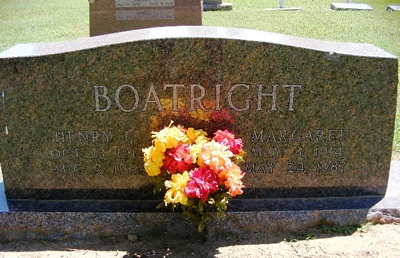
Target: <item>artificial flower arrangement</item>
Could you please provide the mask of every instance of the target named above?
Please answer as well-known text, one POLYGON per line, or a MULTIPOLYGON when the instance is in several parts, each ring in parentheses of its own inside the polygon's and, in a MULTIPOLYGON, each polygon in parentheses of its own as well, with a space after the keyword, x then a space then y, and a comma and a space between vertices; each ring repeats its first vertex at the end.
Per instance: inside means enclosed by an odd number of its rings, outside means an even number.
POLYGON ((199 223, 198 230, 203 231, 205 226, 211 219, 211 212, 217 212, 218 217, 224 217, 229 199, 243 193, 244 185, 242 181, 244 174, 238 165, 243 159, 244 154, 242 140, 227 130, 215 132, 212 139, 208 138, 205 131, 192 128, 185 128, 181 126, 174 126, 172 121, 169 126, 157 132, 152 132, 152 146, 143 149, 144 157, 144 167, 150 179, 155 185, 154 192, 165 191, 164 201, 160 206, 170 207, 174 210, 179 207, 183 210, 183 215, 199 223))

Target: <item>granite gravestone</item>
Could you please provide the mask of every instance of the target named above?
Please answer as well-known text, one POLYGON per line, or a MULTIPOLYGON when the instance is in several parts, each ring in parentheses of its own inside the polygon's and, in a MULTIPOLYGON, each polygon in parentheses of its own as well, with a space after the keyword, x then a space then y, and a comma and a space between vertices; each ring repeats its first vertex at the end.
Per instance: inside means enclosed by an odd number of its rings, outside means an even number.
POLYGON ((202 4, 201 0, 89 0, 90 16, 90 36, 94 36, 130 30, 146 28, 179 25, 202 25, 202 4))
POLYGON ((385 193, 390 165, 396 105, 397 75, 397 57, 371 45, 320 41, 251 30, 214 27, 198 27, 190 26, 146 29, 66 42, 18 45, 0 54, 0 84, 4 103, 1 118, 1 160, 7 197, 13 199, 103 199, 147 200, 156 199, 144 170, 141 149, 151 145, 151 132, 167 126, 171 120, 188 127, 202 128, 210 133, 218 129, 231 130, 244 140, 246 155, 242 168, 246 173, 244 199, 313 197, 381 196, 385 193))

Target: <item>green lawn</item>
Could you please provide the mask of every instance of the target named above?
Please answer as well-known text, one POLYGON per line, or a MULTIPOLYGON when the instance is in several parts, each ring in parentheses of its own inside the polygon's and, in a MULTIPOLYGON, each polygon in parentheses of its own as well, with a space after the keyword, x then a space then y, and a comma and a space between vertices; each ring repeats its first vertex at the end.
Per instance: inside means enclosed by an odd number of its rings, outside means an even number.
MULTIPOLYGON (((387 12, 386 7, 390 4, 400 4, 400 0, 364 0, 359 2, 370 4, 374 11, 330 11, 330 0, 285 0, 285 7, 302 7, 304 11, 265 11, 265 8, 279 7, 279 0, 267 0, 263 1, 253 0, 223 0, 233 4, 233 11, 224 12, 220 11, 203 13, 203 26, 220 26, 256 29, 316 39, 350 42, 370 43, 400 57, 400 12, 387 12)), ((0 0, 0 52, 18 43, 37 42, 53 42, 89 36, 89 5, 88 0, 0 0)), ((397 114, 394 144, 396 153, 400 153, 400 112, 397 114)), ((333 2, 347 2, 344 0, 333 0, 333 2)))
MULTIPOLYGON (((382 48, 400 57, 400 12, 386 12, 386 5, 395 3, 400 4, 400 0, 366 0, 361 2, 369 4, 373 7, 374 11, 330 11, 330 0, 285 0, 285 7, 302 7, 304 11, 265 11, 265 8, 279 7, 279 0, 267 0, 263 1, 251 0, 226 0, 233 4, 233 11, 203 12, 203 25, 208 26, 220 26, 257 29, 304 37, 338 41, 370 43, 382 48)), ((17 43, 59 41, 89 36, 89 5, 88 0, 0 0, 0 52, 17 43)), ((336 2, 345 2, 345 0, 332 0, 336 2)))
MULTIPOLYGON (((245 28, 249 28, 274 32, 310 38, 338 41, 350 42, 371 43, 400 57, 400 12, 390 12, 386 11, 387 4, 393 3, 393 0, 366 0, 360 2, 370 4, 374 9, 373 11, 331 11, 330 6, 331 0, 297 0, 285 1, 285 7, 302 7, 304 11, 265 11, 265 8, 279 7, 279 0, 268 0, 262 1, 250 0, 226 0, 233 4, 233 11, 229 12, 208 12, 204 13, 203 21, 204 25, 223 26, 245 28)), ((333 0, 333 2, 346 2, 346 0, 333 0)), ((399 0, 396 1, 400 4, 399 0)))
POLYGON ((0 51, 18 43, 39 42, 60 41, 82 37, 89 36, 89 5, 87 0, 0 0, 0 51))

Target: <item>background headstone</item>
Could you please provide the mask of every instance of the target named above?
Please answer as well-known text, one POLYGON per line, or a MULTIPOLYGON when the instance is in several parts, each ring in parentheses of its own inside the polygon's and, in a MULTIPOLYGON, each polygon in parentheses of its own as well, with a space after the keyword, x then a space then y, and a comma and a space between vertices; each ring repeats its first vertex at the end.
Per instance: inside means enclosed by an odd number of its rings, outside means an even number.
POLYGON ((11 199, 101 199, 156 200, 144 171, 141 149, 151 144, 151 132, 163 128, 172 120, 187 127, 191 126, 212 132, 218 129, 230 129, 243 139, 247 154, 242 168, 246 173, 244 199, 272 198, 384 196, 387 184, 391 156, 397 93, 398 62, 396 57, 372 45, 321 41, 287 36, 259 31, 212 27, 190 27, 169 27, 132 31, 58 43, 18 45, 0 54, 0 89, 4 94, 1 127, 9 129, 0 136, 1 160, 7 196, 11 199))
POLYGON ((203 10, 206 11, 229 11, 233 9, 233 5, 230 3, 223 3, 223 1, 221 0, 203 0, 203 10))
POLYGON ((111 33, 144 28, 180 25, 202 25, 202 4, 201 0, 89 0, 90 18, 90 36, 96 36, 111 33))

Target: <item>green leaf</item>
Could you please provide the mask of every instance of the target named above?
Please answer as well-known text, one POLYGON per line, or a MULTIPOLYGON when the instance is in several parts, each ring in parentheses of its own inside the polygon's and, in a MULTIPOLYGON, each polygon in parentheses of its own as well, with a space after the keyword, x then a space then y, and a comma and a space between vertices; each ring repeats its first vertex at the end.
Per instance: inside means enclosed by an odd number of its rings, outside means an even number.
POLYGON ((203 232, 205 226, 204 222, 200 222, 198 226, 198 232, 203 232))
POLYGON ((166 204, 163 202, 159 203, 156 207, 156 209, 160 209, 166 207, 166 204))

